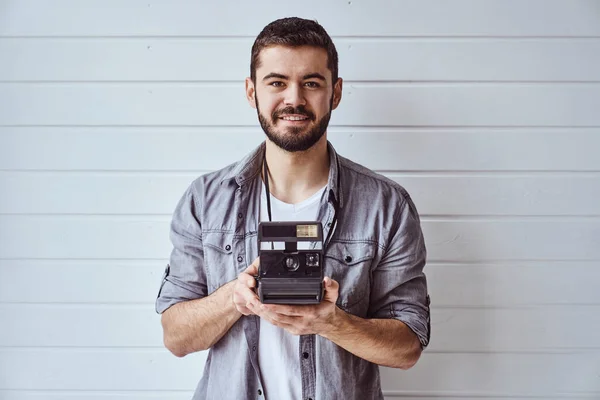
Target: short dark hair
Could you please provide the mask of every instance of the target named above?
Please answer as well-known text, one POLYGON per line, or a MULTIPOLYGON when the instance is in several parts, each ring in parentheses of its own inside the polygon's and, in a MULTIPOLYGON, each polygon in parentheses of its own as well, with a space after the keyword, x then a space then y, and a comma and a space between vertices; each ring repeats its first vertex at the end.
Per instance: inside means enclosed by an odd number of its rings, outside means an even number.
POLYGON ((318 22, 310 20, 294 17, 289 17, 276 20, 265 26, 256 39, 252 47, 251 56, 250 72, 252 81, 256 83, 256 70, 260 65, 259 54, 264 48, 275 45, 279 45, 292 47, 307 46, 312 46, 322 48, 326 50, 328 58, 327 66, 332 75, 334 85, 338 78, 338 55, 334 44, 327 32, 318 22))

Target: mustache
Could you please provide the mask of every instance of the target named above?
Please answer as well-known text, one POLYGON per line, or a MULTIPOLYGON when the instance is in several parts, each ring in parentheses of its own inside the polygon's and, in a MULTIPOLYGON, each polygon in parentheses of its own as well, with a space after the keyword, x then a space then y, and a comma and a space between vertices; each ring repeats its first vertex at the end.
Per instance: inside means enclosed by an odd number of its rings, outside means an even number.
POLYGON ((276 121, 281 117, 285 115, 295 114, 296 115, 303 115, 311 120, 315 120, 315 115, 311 111, 307 110, 304 106, 301 105, 296 107, 289 106, 279 110, 274 111, 272 114, 272 119, 276 121))

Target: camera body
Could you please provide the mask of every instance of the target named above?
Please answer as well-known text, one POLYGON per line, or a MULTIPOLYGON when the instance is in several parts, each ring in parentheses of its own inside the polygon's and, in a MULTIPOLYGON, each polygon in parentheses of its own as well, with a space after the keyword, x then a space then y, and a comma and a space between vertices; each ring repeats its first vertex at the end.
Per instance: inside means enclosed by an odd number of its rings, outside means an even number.
POLYGON ((260 262, 257 279, 257 290, 260 301, 265 304, 317 304, 321 302, 324 290, 323 283, 324 274, 323 263, 323 232, 321 223, 312 221, 279 221, 275 222, 260 222, 258 229, 258 241, 260 262))

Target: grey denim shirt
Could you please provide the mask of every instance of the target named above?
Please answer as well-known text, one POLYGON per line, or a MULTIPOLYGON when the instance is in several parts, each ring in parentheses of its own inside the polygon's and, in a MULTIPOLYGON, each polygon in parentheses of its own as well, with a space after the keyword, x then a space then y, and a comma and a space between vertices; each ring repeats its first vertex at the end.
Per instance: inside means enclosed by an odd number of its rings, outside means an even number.
MULTIPOLYGON (((430 334, 429 299, 426 278, 423 271, 426 261, 426 251, 417 211, 408 193, 397 183, 337 154, 329 142, 330 168, 328 184, 317 219, 322 222, 326 238, 336 212, 338 222, 325 253, 324 273, 339 282, 340 288, 337 306, 346 312, 364 318, 396 319, 402 321, 417 334, 423 348, 428 345, 430 334)), ((265 148, 264 143, 240 161, 221 170, 201 176, 190 185, 177 205, 172 219, 170 235, 173 247, 156 302, 156 312, 161 313, 178 302, 206 297, 223 285, 235 279, 258 255, 257 231, 260 211, 261 171, 265 148)), ((301 398, 305 400, 354 399, 383 399, 378 366, 354 355, 319 335, 302 335, 298 355, 301 365, 302 389, 301 398)), ((286 379, 285 376, 262 376, 258 360, 259 316, 242 316, 222 338, 209 351, 203 375, 192 399, 265 399, 262 382, 266 379, 286 379)))

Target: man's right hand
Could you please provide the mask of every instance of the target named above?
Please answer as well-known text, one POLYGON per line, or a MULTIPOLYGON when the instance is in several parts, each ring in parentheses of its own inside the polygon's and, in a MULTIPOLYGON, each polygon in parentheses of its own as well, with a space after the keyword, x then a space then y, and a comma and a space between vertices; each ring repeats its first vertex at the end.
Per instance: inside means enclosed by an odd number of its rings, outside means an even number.
POLYGON ((253 315, 255 314, 246 306, 251 303, 259 302, 258 297, 254 290, 256 286, 255 276, 259 275, 258 274, 259 258, 256 258, 252 264, 238 276, 234 287, 233 296, 233 301, 237 310, 244 315, 253 315))

